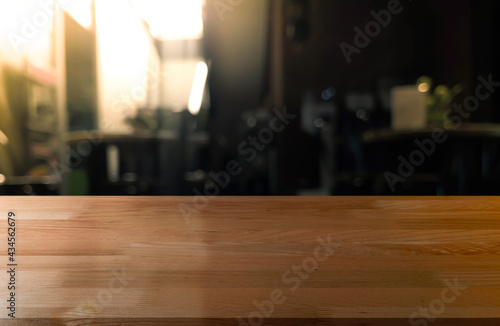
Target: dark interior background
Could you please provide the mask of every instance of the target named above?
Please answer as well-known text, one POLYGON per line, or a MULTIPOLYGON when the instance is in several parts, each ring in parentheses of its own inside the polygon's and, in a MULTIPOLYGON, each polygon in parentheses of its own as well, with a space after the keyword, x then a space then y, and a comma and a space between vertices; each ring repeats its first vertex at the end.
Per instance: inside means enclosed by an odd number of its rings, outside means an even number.
MULTIPOLYGON (((204 37, 200 46, 210 68, 208 81, 210 105, 194 117, 186 112, 172 113, 169 107, 156 107, 152 117, 158 124, 148 142, 136 134, 127 135, 125 143, 110 136, 64 178, 47 189, 18 180, 0 187, 3 193, 25 194, 170 195, 190 195, 214 192, 225 195, 494 195, 500 194, 500 159, 498 152, 500 141, 499 91, 494 93, 465 121, 466 127, 454 134, 405 181, 391 191, 384 172, 398 170, 398 157, 410 155, 415 140, 428 138, 429 129, 403 135, 391 132, 391 112, 387 102, 390 90, 393 86, 415 84, 422 75, 432 77, 434 85, 461 86, 463 91, 452 101, 459 103, 474 92, 479 76, 500 80, 498 69, 498 7, 495 1, 449 0, 400 1, 405 10, 393 18, 360 54, 353 54, 351 63, 347 63, 340 46, 343 41, 353 45, 354 27, 362 28, 374 18, 369 12, 387 9, 388 0, 335 1, 331 0, 243 0, 221 19, 216 8, 216 0, 206 0, 204 11, 204 37), (284 109, 298 117, 249 163, 238 149, 242 142, 267 127, 273 116, 272 108, 284 109), (124 155, 119 167, 128 176, 112 182, 106 179, 106 147, 116 144, 124 155), (240 164, 241 171, 222 187, 210 174, 227 170, 227 163, 234 160, 240 164), (307 119, 305 108, 312 103, 323 112, 312 122, 307 119), (386 130, 388 139, 368 140, 370 132, 386 130), (177 136, 167 142, 157 135, 173 130, 177 136), (353 97, 359 99, 369 99, 369 103, 353 106, 348 99, 353 97)), ((72 132, 97 129, 95 79, 94 36, 66 16, 67 117, 65 130, 68 134, 66 150, 76 146, 79 140, 72 132)), ((23 114, 23 101, 15 71, 5 68, 2 75, 6 97, 15 115, 23 114)), ((167 46, 155 40, 160 57, 170 55, 167 46)), ((23 175, 22 164, 16 174, 23 175)))

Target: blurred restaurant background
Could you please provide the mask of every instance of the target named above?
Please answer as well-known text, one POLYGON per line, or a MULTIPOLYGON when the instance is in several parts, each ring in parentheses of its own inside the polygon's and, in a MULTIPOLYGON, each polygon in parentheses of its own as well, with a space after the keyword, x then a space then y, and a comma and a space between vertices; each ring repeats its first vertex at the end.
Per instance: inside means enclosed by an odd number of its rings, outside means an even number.
POLYGON ((0 195, 432 195, 500 195, 500 74, 498 70, 498 14, 494 0, 356 0, 0 0, 0 195))

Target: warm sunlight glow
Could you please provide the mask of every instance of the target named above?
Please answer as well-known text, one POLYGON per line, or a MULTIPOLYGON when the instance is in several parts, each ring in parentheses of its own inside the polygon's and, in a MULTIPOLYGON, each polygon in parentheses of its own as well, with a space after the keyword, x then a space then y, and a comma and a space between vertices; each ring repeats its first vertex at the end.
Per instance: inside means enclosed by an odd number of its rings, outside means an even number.
POLYGON ((0 1, 0 32, 7 34, 8 33, 13 31, 19 25, 20 17, 26 13, 21 2, 15 1, 0 1))
POLYGON ((132 128, 125 123, 126 118, 134 116, 138 108, 146 105, 148 92, 148 69, 152 53, 152 42, 145 27, 128 2, 121 0, 97 0, 96 5, 96 23, 98 56, 99 118, 102 123, 107 122, 107 127, 101 126, 107 132, 126 133, 132 128))
POLYGON ((208 72, 207 64, 203 62, 199 62, 197 65, 194 79, 190 97, 189 99, 188 108, 191 114, 196 115, 200 110, 203 99, 208 72))
POLYGON ((3 54, 10 62, 17 62, 21 60, 25 57, 29 57, 32 62, 40 62, 45 63, 50 61, 50 54, 51 34, 53 19, 53 6, 39 6, 36 0, 24 0, 12 1, 0 0, 0 36, 0 48, 3 54))
MULTIPOLYGON (((96 2, 96 12, 98 45, 102 68, 110 71, 110 75, 121 81, 125 76, 123 76, 125 70, 128 71, 132 70, 139 75, 146 73, 146 61, 148 56, 149 48, 148 40, 145 31, 140 25, 137 18, 129 6, 119 0, 101 0, 96 2)), ((135 85, 141 81, 135 80, 135 85)))
POLYGON ((143 19, 149 24, 151 31, 154 37, 164 40, 193 39, 200 39, 203 35, 203 20, 202 16, 203 0, 131 0, 132 4, 139 15, 143 19))

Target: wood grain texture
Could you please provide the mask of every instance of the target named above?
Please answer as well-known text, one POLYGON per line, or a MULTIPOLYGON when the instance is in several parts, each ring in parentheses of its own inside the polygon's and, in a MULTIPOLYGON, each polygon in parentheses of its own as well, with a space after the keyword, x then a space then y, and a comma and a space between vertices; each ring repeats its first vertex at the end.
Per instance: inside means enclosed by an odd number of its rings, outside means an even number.
POLYGON ((17 305, 16 320, 8 319, 6 307, 0 312, 1 325, 306 325, 498 325, 500 318, 500 197, 217 197, 195 207, 190 197, 0 197, 0 264, 4 271, 0 277, 0 301, 8 300, 7 213, 16 212, 17 305), (419 308, 426 309, 436 321, 427 320, 419 308), (179 205, 190 212, 188 217, 180 213, 179 205))

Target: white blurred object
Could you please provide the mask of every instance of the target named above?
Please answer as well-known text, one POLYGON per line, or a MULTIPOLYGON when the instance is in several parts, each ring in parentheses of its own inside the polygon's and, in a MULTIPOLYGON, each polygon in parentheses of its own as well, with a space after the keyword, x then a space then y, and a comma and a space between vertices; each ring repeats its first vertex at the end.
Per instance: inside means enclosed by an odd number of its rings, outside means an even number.
POLYGON ((156 38, 164 40, 175 40, 200 39, 203 35, 203 16, 202 12, 203 6, 203 0, 131 0, 132 5, 140 17, 146 21, 150 27, 152 33, 156 38))
POLYGON ((416 85, 411 85, 409 86, 400 86, 394 87, 391 92, 392 129, 397 130, 416 130, 425 128, 427 125, 427 120, 426 93, 421 92, 416 85))
POLYGON ((116 182, 120 180, 120 173, 119 168, 120 156, 119 149, 116 145, 111 145, 107 147, 107 153, 106 151, 107 159, 107 166, 108 180, 112 182, 116 182))
POLYGON ((58 2, 61 7, 65 11, 76 21, 83 27, 89 31, 93 26, 92 17, 92 0, 79 0, 77 1, 60 1, 58 2))
POLYGON ((205 87, 208 74, 208 65, 204 62, 199 62, 197 64, 193 83, 188 105, 188 108, 191 114, 195 115, 199 113, 201 106, 202 106, 203 96, 205 92, 205 87))
POLYGON ((3 145, 7 145, 9 141, 8 137, 0 130, 0 144, 3 145))

